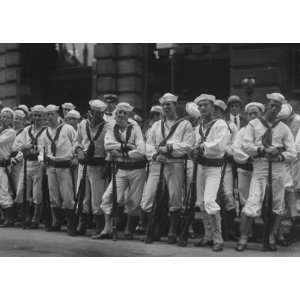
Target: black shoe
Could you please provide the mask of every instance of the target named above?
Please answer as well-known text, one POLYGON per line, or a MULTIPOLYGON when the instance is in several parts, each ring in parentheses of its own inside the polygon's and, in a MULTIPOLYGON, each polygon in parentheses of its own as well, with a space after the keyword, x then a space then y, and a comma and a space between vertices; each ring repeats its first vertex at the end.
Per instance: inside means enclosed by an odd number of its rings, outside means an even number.
POLYGON ((149 244, 153 243, 153 238, 149 236, 145 235, 147 236, 144 238, 144 243, 149 244))
POLYGON ((194 243, 194 247, 200 247, 213 246, 213 241, 204 239, 202 239, 198 242, 194 243))
POLYGON ((236 247, 235 248, 236 251, 243 252, 245 249, 246 251, 247 245, 246 243, 237 243, 236 247))
POLYGON ((108 239, 112 239, 112 234, 110 233, 102 233, 92 236, 92 239, 96 240, 98 239, 103 240, 108 239))
POLYGON ((176 236, 171 235, 169 236, 168 237, 167 243, 170 244, 176 244, 176 236))
POLYGON ((46 229, 46 231, 51 232, 57 232, 61 231, 61 226, 59 225, 53 225, 55 226, 51 226, 46 229))
POLYGON ((185 240, 182 239, 178 241, 177 245, 181 247, 187 247, 188 243, 188 242, 189 241, 185 240))
POLYGON ((277 242, 277 245, 285 247, 288 247, 289 246, 289 242, 285 239, 277 239, 276 244, 277 242))
POLYGON ((217 252, 223 251, 223 243, 214 243, 212 249, 212 251, 217 252))
POLYGON ((275 243, 270 243, 268 244, 264 244, 263 247, 262 251, 263 250, 265 252, 273 252, 277 251, 277 247, 275 243))
POLYGON ((33 229, 38 229, 39 227, 39 223, 35 222, 31 222, 30 227, 28 228, 33 229))
POLYGON ((127 240, 133 240, 134 238, 133 234, 131 233, 124 233, 124 239, 127 240))

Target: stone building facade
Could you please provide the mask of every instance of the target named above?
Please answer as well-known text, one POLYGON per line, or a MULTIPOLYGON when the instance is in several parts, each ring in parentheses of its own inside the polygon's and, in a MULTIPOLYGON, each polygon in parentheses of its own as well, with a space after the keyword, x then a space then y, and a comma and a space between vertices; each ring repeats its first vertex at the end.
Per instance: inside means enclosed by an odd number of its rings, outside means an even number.
POLYGON ((159 96, 164 92, 171 91, 179 95, 181 101, 187 101, 203 92, 215 94, 219 98, 224 99, 233 93, 241 96, 245 102, 252 100, 264 101, 266 92, 280 91, 288 97, 297 99, 300 95, 300 46, 296 44, 173 44, 172 48, 158 46, 154 44, 100 44, 85 44, 79 47, 83 56, 81 62, 75 46, 69 50, 62 44, 0 44, 0 99, 7 105, 14 106, 19 103, 25 103, 31 105, 38 103, 54 103, 59 104, 65 101, 75 102, 80 109, 86 109, 90 98, 100 96, 107 93, 114 93, 118 94, 120 101, 126 101, 133 105, 144 115, 151 105, 156 103, 159 96), (255 85, 249 88, 244 83, 245 78, 255 78, 255 85))

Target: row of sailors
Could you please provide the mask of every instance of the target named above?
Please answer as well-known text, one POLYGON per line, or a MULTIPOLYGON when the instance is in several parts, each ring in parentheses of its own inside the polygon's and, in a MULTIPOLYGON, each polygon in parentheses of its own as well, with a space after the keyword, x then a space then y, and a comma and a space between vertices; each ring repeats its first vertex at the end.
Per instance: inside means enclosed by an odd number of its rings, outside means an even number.
MULTIPOLYGON (((241 237, 237 246, 238 251, 246 248, 250 223, 253 218, 260 215, 267 178, 267 159, 273 159, 273 213, 274 219, 269 239, 271 250, 276 248, 275 240, 280 218, 284 212, 284 193, 286 185, 287 163, 295 160, 297 156, 294 137, 289 127, 282 122, 277 122, 277 116, 286 101, 280 93, 267 94, 268 103, 266 109, 261 103, 251 102, 245 108, 250 123, 245 127, 246 120, 241 114, 235 113, 241 106, 241 100, 236 96, 231 96, 227 104, 233 108, 227 122, 225 120, 226 104, 212 95, 202 94, 186 107, 189 118, 178 119, 176 111, 177 96, 167 93, 160 98, 161 108, 157 106, 153 112, 163 112, 163 118, 154 122, 144 135, 139 125, 129 117, 134 108, 129 103, 118 103, 111 115, 105 114, 108 104, 100 100, 90 100, 88 117, 76 125, 60 121, 57 106, 49 105, 45 108, 39 104, 31 108, 32 125, 27 126, 16 137, 16 131, 10 126, 18 113, 8 108, 1 109, 2 130, 0 136, 0 204, 6 215, 6 225, 11 225, 12 221, 13 207, 22 204, 24 188, 22 166, 22 156, 27 158, 27 199, 34 203, 34 213, 29 221, 34 229, 39 225, 43 200, 42 181, 44 169, 47 173, 51 208, 52 224, 49 230, 59 230, 61 225, 61 210, 65 211, 68 227, 68 233, 72 235, 85 233, 87 224, 87 215, 92 212, 96 226, 96 238, 102 239, 112 237, 112 183, 107 183, 106 161, 112 159, 117 160, 118 170, 116 176, 117 200, 124 203, 128 214, 125 237, 131 239, 133 235, 132 217, 139 213, 142 223, 151 213, 159 176, 160 165, 164 163, 164 177, 169 194, 169 206, 170 223, 167 243, 176 243, 177 232, 183 201, 183 187, 186 175, 189 185, 192 175, 192 160, 196 160, 198 169, 197 184, 197 204, 203 213, 204 236, 197 246, 212 245, 214 251, 221 251, 223 247, 220 206, 217 202, 217 193, 221 180, 225 154, 227 160, 223 184, 226 197, 225 209, 233 223, 236 212, 236 201, 234 196, 232 156, 238 164, 238 176, 239 194, 242 201, 241 226, 241 237), (84 162, 88 165, 83 209, 78 228, 74 228, 74 204, 76 192, 82 175, 84 162), (14 173, 14 168, 18 178, 15 200, 12 194, 9 172, 14 173), (8 165, 12 155, 17 160, 10 171, 8 165), (190 158, 187 163, 187 175, 184 168, 186 156, 190 158), (269 145, 264 142, 265 135, 269 135, 269 145), (74 170, 79 160, 78 175, 74 170), (149 165, 149 175, 146 171, 147 161, 149 165), (102 222, 103 214, 105 218, 104 230, 102 222), (48 126, 44 126, 46 116, 48 126)), ((64 117, 76 120, 81 116, 69 106, 64 117)), ((300 145, 300 134, 297 135, 296 144, 300 145)))

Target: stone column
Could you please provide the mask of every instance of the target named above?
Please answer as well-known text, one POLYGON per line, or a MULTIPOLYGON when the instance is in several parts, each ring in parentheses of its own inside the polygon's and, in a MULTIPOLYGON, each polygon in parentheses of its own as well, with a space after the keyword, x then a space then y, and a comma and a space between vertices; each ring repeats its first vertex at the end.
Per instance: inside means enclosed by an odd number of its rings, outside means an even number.
POLYGON ((144 86, 143 79, 143 74, 144 44, 95 44, 94 54, 96 59, 96 94, 99 96, 106 93, 117 93, 120 102, 128 102, 141 111, 143 111, 144 104, 143 97, 144 86))

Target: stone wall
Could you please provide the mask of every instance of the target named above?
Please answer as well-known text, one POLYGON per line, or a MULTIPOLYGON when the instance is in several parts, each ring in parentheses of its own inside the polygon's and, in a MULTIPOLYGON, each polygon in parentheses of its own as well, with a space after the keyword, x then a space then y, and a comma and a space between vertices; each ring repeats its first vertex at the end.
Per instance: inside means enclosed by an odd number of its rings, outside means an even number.
POLYGON ((19 48, 19 44, 0 44, 0 99, 4 104, 12 107, 18 104, 20 100, 20 70, 21 58, 19 48))

